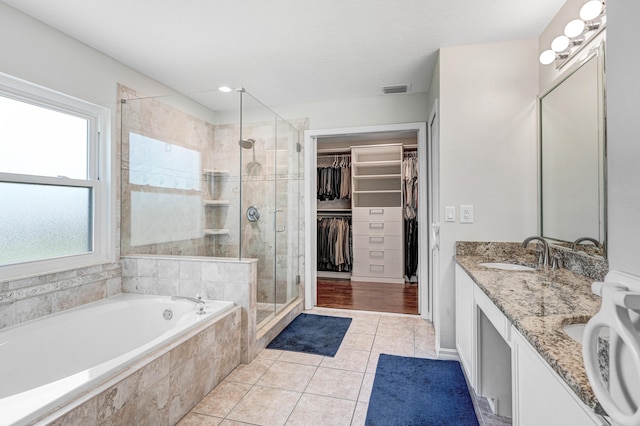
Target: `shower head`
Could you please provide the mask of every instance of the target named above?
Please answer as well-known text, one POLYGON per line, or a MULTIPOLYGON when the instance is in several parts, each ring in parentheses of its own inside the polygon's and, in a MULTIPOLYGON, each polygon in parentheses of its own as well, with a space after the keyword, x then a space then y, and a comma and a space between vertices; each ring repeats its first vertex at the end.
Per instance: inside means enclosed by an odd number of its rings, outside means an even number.
POLYGON ((252 149, 254 145, 255 141, 254 139, 250 138, 246 139, 242 139, 239 141, 239 145, 244 149, 252 149))

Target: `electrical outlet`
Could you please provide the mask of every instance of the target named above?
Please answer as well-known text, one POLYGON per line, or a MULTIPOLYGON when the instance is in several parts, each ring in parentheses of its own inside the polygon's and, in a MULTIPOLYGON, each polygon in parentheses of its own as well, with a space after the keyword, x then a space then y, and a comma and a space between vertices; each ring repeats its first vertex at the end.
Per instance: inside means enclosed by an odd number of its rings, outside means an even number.
POLYGON ((456 211, 455 206, 446 206, 445 209, 445 222, 455 222, 456 218, 456 211))
POLYGON ((473 205, 460 205, 460 223, 473 223, 474 221, 474 212, 473 205))

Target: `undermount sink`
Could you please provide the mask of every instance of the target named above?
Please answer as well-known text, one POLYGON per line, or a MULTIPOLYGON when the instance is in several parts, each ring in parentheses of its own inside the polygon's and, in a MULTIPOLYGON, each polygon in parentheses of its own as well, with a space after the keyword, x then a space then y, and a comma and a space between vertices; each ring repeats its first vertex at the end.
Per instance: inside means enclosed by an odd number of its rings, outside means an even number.
POLYGON ((478 265, 490 268, 509 271, 535 271, 535 268, 530 267, 522 265, 510 263, 492 262, 482 263, 478 265))
POLYGON ((570 324, 563 327, 564 332, 579 343, 582 344, 583 337, 584 331, 586 324, 584 323, 579 323, 575 324, 570 324))

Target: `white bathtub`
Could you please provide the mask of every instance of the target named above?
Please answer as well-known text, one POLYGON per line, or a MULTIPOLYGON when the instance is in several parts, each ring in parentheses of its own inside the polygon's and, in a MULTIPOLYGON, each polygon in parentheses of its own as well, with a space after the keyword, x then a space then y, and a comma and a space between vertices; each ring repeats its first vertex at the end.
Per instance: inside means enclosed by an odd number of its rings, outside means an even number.
POLYGON ((206 301, 205 315, 196 315, 197 306, 194 302, 180 300, 172 301, 169 297, 126 294, 116 296, 0 330, 0 425, 28 424, 58 406, 76 398, 125 368, 136 360, 167 344, 207 320, 233 309, 234 302, 206 301), (169 309, 173 314, 172 319, 166 319, 163 313, 169 309))

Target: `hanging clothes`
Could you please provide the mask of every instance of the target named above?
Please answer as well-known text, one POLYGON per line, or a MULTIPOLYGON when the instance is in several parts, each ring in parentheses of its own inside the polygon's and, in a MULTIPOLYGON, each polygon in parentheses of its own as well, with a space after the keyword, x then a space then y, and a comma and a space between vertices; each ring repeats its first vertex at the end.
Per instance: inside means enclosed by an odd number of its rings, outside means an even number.
POLYGON ((317 245, 318 249, 317 270, 324 271, 351 272, 353 260, 352 253, 351 222, 351 217, 319 217, 317 227, 317 245))
POLYGON ((418 266, 418 223, 417 219, 418 197, 418 163, 417 152, 405 152, 403 157, 402 170, 402 186, 404 202, 404 225, 405 277, 410 280, 416 275, 418 266))
POLYGON ((319 156, 317 170, 317 199, 323 201, 340 199, 347 200, 351 200, 351 158, 350 154, 344 154, 340 155, 319 156))

